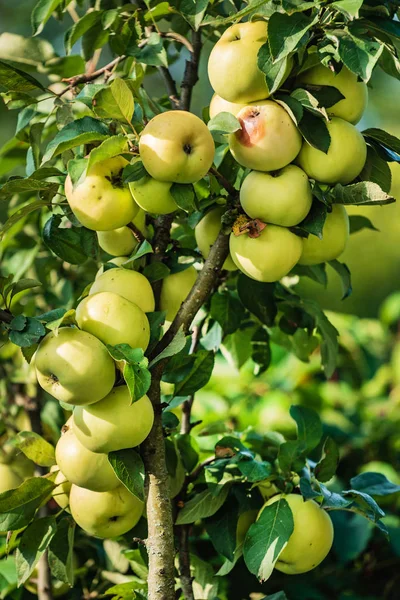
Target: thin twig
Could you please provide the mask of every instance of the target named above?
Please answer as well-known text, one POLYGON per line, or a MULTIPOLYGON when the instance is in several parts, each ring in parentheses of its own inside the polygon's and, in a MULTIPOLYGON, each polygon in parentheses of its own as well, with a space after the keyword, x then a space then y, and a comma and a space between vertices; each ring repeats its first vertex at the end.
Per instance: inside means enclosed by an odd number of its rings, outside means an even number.
POLYGON ((140 230, 135 224, 131 222, 126 226, 131 230, 134 237, 139 244, 143 242, 146 238, 145 237, 140 230))
POLYGON ((193 46, 189 40, 182 35, 178 33, 174 32, 165 32, 167 33, 162 32, 160 35, 165 38, 169 38, 180 43, 186 47, 189 51, 191 54, 194 51, 193 46))
POLYGON ((215 176, 219 181, 228 193, 232 195, 233 196, 237 196, 238 192, 228 179, 226 179, 224 175, 219 172, 215 167, 211 167, 209 172, 215 176))
POLYGON ((54 94, 60 97, 78 85, 90 82, 109 72, 111 70, 127 58, 125 55, 121 55, 106 65, 101 68, 96 70, 91 73, 85 73, 75 76, 67 78, 61 80, 69 84, 63 91, 58 94, 54 94))
POLYGON ((190 552, 189 541, 190 525, 183 525, 178 528, 179 534, 179 565, 181 589, 185 600, 194 600, 194 596, 192 584, 193 578, 191 575, 190 564, 190 552))
POLYGON ((179 110, 180 102, 175 81, 172 76, 169 69, 161 65, 158 69, 164 81, 171 104, 172 108, 179 110))
POLYGON ((2 322, 8 324, 12 321, 14 317, 13 316, 10 312, 6 310, 0 309, 0 322, 2 322))
POLYGON ((193 88, 198 80, 198 72, 201 50, 202 48, 201 31, 193 31, 192 38, 193 52, 191 52, 190 59, 186 61, 186 65, 183 80, 181 86, 181 95, 180 108, 183 110, 190 110, 193 88))

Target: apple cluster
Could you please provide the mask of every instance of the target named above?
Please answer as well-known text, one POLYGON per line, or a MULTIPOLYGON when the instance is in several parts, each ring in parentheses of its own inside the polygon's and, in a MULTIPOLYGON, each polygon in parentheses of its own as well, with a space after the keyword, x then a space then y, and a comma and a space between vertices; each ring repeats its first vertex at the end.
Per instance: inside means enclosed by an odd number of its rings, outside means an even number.
MULTIPOLYGON (((237 162, 249 172, 242 183, 240 191, 240 204, 247 218, 242 216, 240 227, 235 227, 230 237, 230 260, 249 277, 264 282, 273 282, 288 274, 295 265, 313 265, 335 259, 343 252, 349 235, 349 220, 343 205, 333 205, 323 228, 323 240, 311 235, 305 240, 289 230, 306 219, 312 204, 311 179, 323 185, 349 184, 361 173, 366 160, 367 150, 363 135, 354 127, 362 115, 367 103, 367 86, 344 66, 337 74, 320 63, 299 74, 294 83, 297 88, 306 85, 335 87, 344 97, 328 109, 329 119, 327 126, 331 141, 327 154, 303 140, 295 122, 281 104, 270 98, 265 76, 258 66, 258 52, 267 40, 268 30, 265 20, 235 24, 225 31, 211 52, 208 67, 210 81, 215 92, 210 105, 210 118, 224 112, 232 113, 238 120, 241 128, 229 136, 230 151, 237 162)), ((293 60, 289 57, 285 74, 286 79, 291 75, 293 60)))

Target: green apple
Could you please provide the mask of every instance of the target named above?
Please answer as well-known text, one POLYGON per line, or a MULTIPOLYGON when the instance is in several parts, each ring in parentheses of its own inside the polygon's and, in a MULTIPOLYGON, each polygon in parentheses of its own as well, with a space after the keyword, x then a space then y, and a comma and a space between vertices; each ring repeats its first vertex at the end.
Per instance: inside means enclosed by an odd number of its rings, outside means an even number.
POLYGON ((157 214, 168 214, 178 209, 178 207, 170 191, 172 184, 171 182, 159 181, 150 176, 146 176, 129 184, 130 190, 136 202, 142 209, 148 213, 157 214))
POLYGON ((322 232, 323 237, 321 241, 316 235, 309 235, 307 239, 304 239, 303 250, 299 263, 302 265, 313 265, 336 259, 345 249, 349 236, 349 217, 343 205, 336 204, 332 206, 332 212, 328 214, 322 232))
POLYGON ((365 141, 361 133, 350 123, 337 117, 333 117, 327 125, 331 140, 330 146, 327 154, 310 145, 305 140, 296 161, 301 168, 306 172, 309 177, 322 183, 331 184, 339 183, 344 185, 349 183, 355 179, 360 173, 364 166, 367 154, 367 149, 365 141))
POLYGON ((144 275, 136 271, 130 270, 123 268, 114 268, 106 271, 97 278, 90 289, 90 295, 102 292, 113 292, 121 296, 127 300, 135 304, 141 308, 143 312, 153 312, 155 309, 155 303, 154 294, 151 285, 144 275))
POLYGON ((304 501, 301 495, 293 494, 284 495, 280 494, 269 499, 259 513, 261 515, 264 508, 282 499, 286 500, 293 514, 294 529, 286 546, 278 557, 275 568, 284 573, 293 575, 307 572, 313 569, 323 561, 332 547, 334 534, 332 522, 328 514, 313 500, 304 501))
POLYGON ((70 502, 71 514, 77 524, 85 531, 91 535, 102 538, 113 538, 124 534, 135 526, 143 513, 144 503, 130 493, 125 486, 121 485, 113 490, 105 492, 95 492, 72 484, 70 495, 70 502))
POLYGON ((258 510, 247 510, 239 515, 236 531, 236 546, 243 544, 245 538, 248 530, 252 524, 256 521, 258 510))
POLYGON ((130 255, 136 247, 138 243, 133 234, 132 230, 127 225, 119 228, 107 231, 97 231, 98 243, 102 250, 113 256, 130 255))
POLYGON ((295 124, 287 112, 277 103, 271 100, 265 100, 242 109, 237 115, 242 128, 229 136, 230 151, 237 162, 242 166, 259 171, 275 171, 283 168, 295 159, 302 147, 302 138, 295 124))
POLYGON ((18 474, 14 472, 9 464, 0 464, 0 493, 2 493, 18 487, 22 484, 23 480, 18 474))
POLYGON ((252 238, 246 234, 236 236, 233 232, 230 236, 230 253, 234 262, 241 271, 250 278, 263 282, 275 282, 287 275, 300 259, 303 246, 303 240, 286 228, 274 225, 267 225, 258 238, 252 238))
POLYGON ((400 343, 398 342, 397 342, 394 347, 393 349, 391 361, 393 380, 396 386, 400 386, 400 343))
POLYGON ((74 214, 84 226, 92 230, 105 231, 119 228, 133 220, 139 209, 134 200, 127 185, 122 183, 122 171, 128 163, 123 157, 119 156, 95 163, 83 180, 74 187, 68 175, 65 184, 65 193, 69 204, 74 214))
POLYGON ((306 217, 311 207, 312 201, 311 187, 307 176, 304 171, 295 165, 290 164, 280 170, 269 173, 258 171, 252 171, 245 179, 240 190, 240 202, 244 211, 253 219, 259 219, 265 222, 288 227, 296 226, 306 217))
MULTIPOLYGON (((127 255, 128 257, 139 244, 133 234, 132 229, 127 225, 116 229, 105 231, 98 231, 97 234, 99 244, 102 249, 109 254, 117 257, 127 255)), ((140 208, 132 222, 140 231, 145 236, 147 235, 146 220, 146 213, 140 208)))
POLYGON ((214 94, 212 97, 209 108, 210 119, 213 118, 222 112, 227 112, 237 116, 237 115, 241 109, 249 105, 249 103, 238 103, 230 102, 226 100, 217 94, 214 94))
MULTIPOLYGON (((119 256, 107 261, 106 265, 107 264, 110 263, 115 265, 118 267, 122 267, 126 269, 133 269, 134 263, 132 262, 125 265, 126 261, 130 258, 127 256, 119 256)), ((97 279, 105 272, 103 264, 98 270, 96 274, 95 279, 97 279)))
POLYGON ((108 394, 114 385, 115 377, 115 365, 104 344, 91 334, 73 327, 64 327, 59 329, 58 333, 50 332, 41 342, 35 356, 36 375, 40 386, 48 393, 64 403, 75 405, 96 402, 108 394))
POLYGON ((52 496, 55 502, 63 509, 69 512, 69 499, 71 487, 72 484, 68 481, 64 474, 59 469, 57 465, 53 465, 50 470, 51 472, 58 471, 54 482, 56 485, 52 492, 52 496))
POLYGON ((160 311, 166 311, 166 321, 172 322, 180 308, 181 304, 185 300, 193 286, 197 278, 197 271, 192 265, 190 267, 182 271, 168 275, 167 277, 163 279, 160 298, 160 311))
MULTIPOLYGON (((223 207, 217 207, 210 210, 199 222, 195 228, 195 236, 198 247, 205 260, 208 256, 211 248, 217 238, 221 228, 221 218, 226 209, 223 207)), ((231 271, 238 269, 229 255, 223 265, 223 269, 231 271)))
POLYGON ((328 114, 341 118, 354 124, 359 122, 366 108, 368 97, 368 90, 367 85, 363 82, 359 82, 357 76, 344 66, 342 68, 338 74, 321 64, 306 71, 299 76, 297 80, 297 84, 310 84, 313 86, 329 86, 334 87, 341 92, 344 98, 327 109, 328 114))
POLYGON ((85 407, 75 407, 73 415, 73 430, 79 441, 90 451, 105 454, 113 451, 137 446, 143 442, 149 434, 153 424, 154 414, 152 404, 146 395, 132 404, 128 388, 124 385, 113 389, 108 396, 96 404, 85 407))
POLYGON ((254 22, 237 23, 227 28, 211 51, 208 63, 208 73, 211 85, 215 92, 227 101, 234 103, 246 103, 267 98, 269 96, 269 92, 264 73, 258 68, 257 59, 259 50, 267 42, 267 30, 268 26, 266 21, 252 21, 254 22))
POLYGON ((279 493, 279 490, 272 481, 271 481, 267 479, 257 483, 257 486, 262 496, 264 501, 266 501, 273 496, 279 493))
POLYGON ((89 450, 79 442, 73 430, 73 420, 71 417, 63 428, 63 432, 56 446, 56 462, 61 471, 70 483, 96 492, 108 491, 117 487, 121 484, 109 462, 107 454, 94 453, 89 450))
POLYGON ((146 170, 152 177, 161 182, 194 183, 204 177, 212 166, 215 148, 212 136, 204 122, 191 112, 176 110, 162 113, 155 116, 146 126, 141 135, 139 143, 140 156, 146 170))
POLYGON ((76 310, 76 319, 81 329, 95 336, 105 344, 113 345, 128 344, 133 348, 141 348, 146 351, 150 338, 150 328, 148 320, 141 308, 117 294, 107 291, 89 295, 81 301, 76 310))

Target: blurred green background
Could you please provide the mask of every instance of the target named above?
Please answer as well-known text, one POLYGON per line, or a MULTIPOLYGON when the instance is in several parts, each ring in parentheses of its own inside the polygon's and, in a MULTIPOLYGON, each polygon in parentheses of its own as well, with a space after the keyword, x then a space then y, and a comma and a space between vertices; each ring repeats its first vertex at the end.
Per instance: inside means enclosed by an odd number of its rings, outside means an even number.
MULTIPOLYGON (((342 302, 340 281, 336 274, 329 268, 329 284, 326 290, 319 285, 308 280, 301 284, 304 291, 318 300, 325 308, 358 315, 364 317, 375 317, 384 298, 392 292, 400 289, 400 203, 383 207, 349 208, 350 214, 366 214, 380 231, 363 230, 352 236, 343 259, 352 272, 353 286, 353 295, 342 302)), ((360 125, 361 130, 370 127, 381 127, 396 135, 400 135, 399 107, 400 83, 377 69, 371 82, 368 109, 360 125)), ((6 32, 29 37, 31 32, 30 15, 35 0, 0 0, 0 58, 8 58, 16 41, 3 33, 6 32)), ((206 73, 207 55, 211 45, 206 43, 200 70, 200 80, 195 89, 193 108, 200 115, 203 108, 208 105, 211 95, 211 90, 206 73)), ((68 14, 62 23, 57 23, 54 19, 50 19, 40 37, 51 41, 58 53, 63 55, 63 33, 73 22, 68 14)), ((12 136, 15 128, 16 112, 8 112, 1 102, 0 107, 0 146, 12 136)), ((147 82, 148 91, 157 96, 164 93, 163 83, 156 73, 147 82)), ((400 197, 400 166, 393 163, 393 195, 400 197)), ((182 59, 173 65, 172 72, 178 83, 184 67, 182 59)), ((6 170, 2 164, 0 154, 0 177, 6 170)), ((110 58, 102 55, 102 61, 106 62, 110 58)))

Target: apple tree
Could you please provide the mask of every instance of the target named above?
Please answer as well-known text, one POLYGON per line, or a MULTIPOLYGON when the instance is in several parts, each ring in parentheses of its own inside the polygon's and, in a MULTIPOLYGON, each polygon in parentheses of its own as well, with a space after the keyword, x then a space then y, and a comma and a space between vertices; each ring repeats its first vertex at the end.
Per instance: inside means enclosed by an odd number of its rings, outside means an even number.
POLYGON ((289 409, 296 431, 286 438, 276 431, 239 430, 221 423, 202 431, 192 414, 197 392, 206 386, 221 354, 239 368, 250 361, 255 377, 262 377, 271 364, 273 349, 279 347, 305 361, 319 356, 321 378, 332 379, 338 371, 338 331, 317 303, 297 291, 298 281, 305 276, 324 285, 332 269, 341 276, 344 298, 351 293, 351 274, 340 258, 351 233, 374 226, 367 217, 347 216, 346 205, 385 205, 393 202, 389 163, 400 162, 400 140, 380 129, 357 127, 367 104, 368 85, 375 67, 400 80, 398 3, 390 0, 262 0, 222 2, 195 1, 39 0, 32 8, 32 39, 10 35, 11 47, 0 56, 0 89, 6 109, 19 114, 15 134, 0 151, 1 276, 0 281, 2 440, 0 531, 7 533, 4 554, 13 553, 19 585, 45 599, 51 599, 59 586, 73 597, 148 598, 152 600, 227 598, 227 582, 239 564, 274 598, 285 598, 284 593, 267 587, 274 570, 289 576, 313 571, 327 557, 335 538, 330 513, 349 512, 388 535, 379 501, 399 492, 399 485, 378 472, 353 473, 344 489, 331 485, 339 462, 339 448, 315 411, 296 403, 289 409), (94 565, 103 551, 114 552, 114 564, 127 559, 135 575, 82 585, 74 549, 85 547, 94 565), (200 116, 191 112, 193 92, 205 59, 214 94, 200 116), (59 55, 46 39, 47 28, 56 19, 65 31, 64 51, 59 55), (151 92, 154 80, 163 81, 162 95, 151 92))

